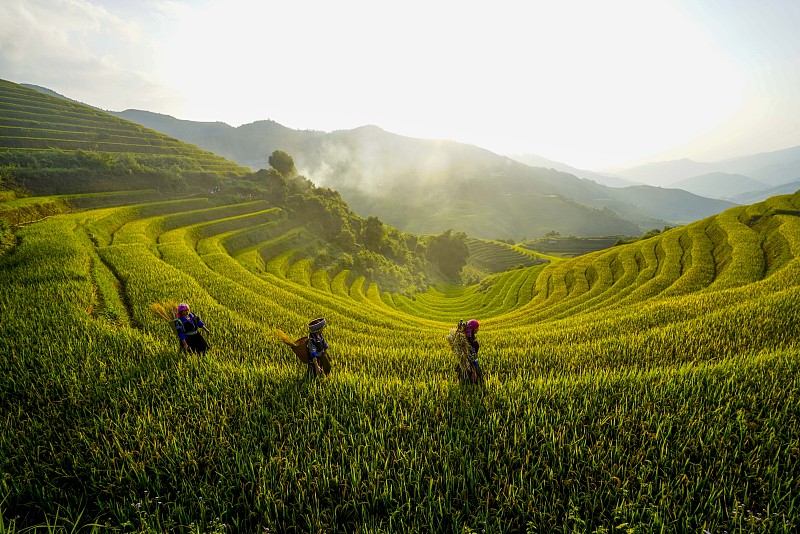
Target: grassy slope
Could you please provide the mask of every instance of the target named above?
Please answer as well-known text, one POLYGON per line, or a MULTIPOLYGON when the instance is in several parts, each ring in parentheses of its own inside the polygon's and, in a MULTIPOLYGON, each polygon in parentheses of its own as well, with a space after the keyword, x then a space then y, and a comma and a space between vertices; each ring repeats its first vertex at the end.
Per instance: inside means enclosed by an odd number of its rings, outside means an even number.
MULTIPOLYGON (((16 184, 40 194, 71 193, 104 190, 166 188, 168 178, 175 179, 181 176, 196 181, 201 177, 234 177, 248 174, 250 170, 205 150, 85 105, 49 95, 0 79, 0 165, 7 166, 16 184)), ((186 188, 187 183, 172 184, 186 188)))
POLYGON ((626 528, 635 530, 792 532, 800 525, 798 381, 797 323, 800 312, 800 195, 740 208, 629 245, 495 275, 480 286, 435 288, 412 299, 385 293, 348 273, 316 273, 293 248, 278 213, 258 203, 214 208, 195 200, 63 214, 19 229, 17 246, 0 259, 0 359, 4 380, 0 386, 0 473, 0 508, 4 527, 13 531, 34 524, 82 525, 94 520, 128 530, 353 531, 596 531, 626 528), (327 317, 335 374, 314 384, 302 380, 303 369, 273 333, 276 327, 300 336, 308 319, 320 315, 327 317), (480 318, 481 361, 490 376, 485 392, 457 386, 445 334, 458 318, 480 318), (171 328, 150 311, 151 302, 188 300, 210 325, 212 352, 204 357, 177 354, 171 328))

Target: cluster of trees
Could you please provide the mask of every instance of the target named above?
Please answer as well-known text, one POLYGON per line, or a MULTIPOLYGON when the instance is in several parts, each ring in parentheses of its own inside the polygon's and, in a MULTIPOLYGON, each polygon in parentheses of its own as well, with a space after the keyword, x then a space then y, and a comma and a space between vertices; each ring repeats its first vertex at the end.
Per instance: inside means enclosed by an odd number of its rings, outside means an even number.
MULTIPOLYGON (((335 244, 340 250, 335 259, 339 268, 350 268, 359 271, 389 290, 419 289, 427 285, 432 277, 457 278, 469 255, 465 234, 448 230, 441 235, 421 236, 406 233, 385 224, 376 215, 363 218, 353 212, 337 191, 317 186, 297 172, 292 156, 278 149, 268 157, 270 168, 259 170, 248 179, 263 188, 263 197, 286 210, 294 221, 305 225, 319 236, 322 241, 335 244)), ((326 253, 325 258, 332 259, 326 253)))
POLYGON ((428 253, 428 257, 442 272, 446 276, 450 278, 456 278, 466 263, 469 256, 469 251, 466 241, 466 234, 462 232, 454 232, 448 229, 440 235, 432 237, 429 244, 428 253))

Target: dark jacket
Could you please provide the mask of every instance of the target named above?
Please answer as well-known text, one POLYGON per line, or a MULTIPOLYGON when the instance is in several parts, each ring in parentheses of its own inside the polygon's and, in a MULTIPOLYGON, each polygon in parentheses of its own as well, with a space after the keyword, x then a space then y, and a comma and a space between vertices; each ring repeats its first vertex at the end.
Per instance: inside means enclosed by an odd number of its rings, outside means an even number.
POLYGON ((190 335, 196 335, 201 327, 205 326, 202 320, 197 316, 191 313, 189 313, 187 317, 180 316, 175 319, 175 326, 177 334, 180 340, 185 340, 190 335))

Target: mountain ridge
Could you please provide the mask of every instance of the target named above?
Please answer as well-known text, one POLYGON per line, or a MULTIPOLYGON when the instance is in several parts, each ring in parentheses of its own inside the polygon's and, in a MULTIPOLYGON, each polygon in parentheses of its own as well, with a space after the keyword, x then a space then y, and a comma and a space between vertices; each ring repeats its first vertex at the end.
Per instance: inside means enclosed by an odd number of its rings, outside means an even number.
POLYGON ((640 185, 640 183, 623 178, 614 174, 598 172, 590 170, 576 168, 564 163, 556 161, 534 154, 508 154, 508 157, 530 166, 549 168, 572 174, 577 177, 611 187, 625 187, 629 186, 640 185))
POLYGON ((733 174, 717 171, 681 180, 670 185, 673 187, 685 190, 701 196, 731 200, 738 195, 769 189, 769 185, 741 174, 733 174))
MULTIPOLYGON (((394 134, 374 125, 330 132, 293 130, 271 120, 259 121, 235 127, 218 123, 195 123, 149 112, 127 110, 115 114, 192 143, 248 166, 265 166, 267 155, 278 148, 292 154, 299 170, 317 184, 338 190, 353 209, 362 215, 373 214, 406 231, 435 233, 451 227, 484 238, 510 237, 516 239, 541 235, 558 227, 567 233, 590 232, 582 235, 597 235, 601 228, 615 234, 640 234, 651 228, 690 222, 721 211, 734 204, 713 199, 700 199, 687 192, 677 193, 680 210, 665 210, 658 197, 666 195, 656 188, 640 188, 630 191, 610 187, 558 170, 531 166, 476 146, 447 140, 426 140, 394 134), (588 220, 612 219, 597 225, 585 223, 570 226, 558 223, 558 213, 570 213, 588 220), (470 213, 469 204, 458 191, 465 188, 482 191, 481 208, 470 213), (556 219, 540 224, 532 224, 531 210, 554 214, 556 219), (527 208, 523 202, 505 197, 522 194, 535 201, 527 208), (486 192, 480 184, 488 181, 495 185, 486 192), (667 220, 662 214, 671 211, 676 216, 667 220), (650 214, 640 206, 656 207, 650 214), (398 206, 397 198, 405 199, 404 206, 398 206), (495 204, 496 210, 486 209, 487 204, 495 204), (566 204, 567 198, 581 205, 566 204), (499 222, 509 218, 518 223, 499 222)), ((671 203, 677 194, 668 193, 671 203)))
POLYGON ((778 150, 731 158, 716 162, 700 162, 686 158, 651 163, 616 171, 622 177, 651 185, 673 187, 686 180, 713 173, 722 173, 745 176, 750 179, 765 184, 765 190, 774 187, 800 180, 800 145, 778 150))

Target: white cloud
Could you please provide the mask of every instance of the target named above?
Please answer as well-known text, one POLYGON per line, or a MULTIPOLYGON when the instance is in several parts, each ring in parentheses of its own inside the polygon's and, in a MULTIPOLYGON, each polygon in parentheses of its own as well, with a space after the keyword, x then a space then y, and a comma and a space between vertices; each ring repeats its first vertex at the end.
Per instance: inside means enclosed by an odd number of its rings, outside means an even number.
POLYGON ((159 58, 154 52, 155 47, 137 25, 85 0, 14 0, 0 4, 0 70, 6 78, 23 83, 32 83, 44 86, 73 98, 107 109, 119 109, 136 106, 150 109, 160 101, 171 106, 175 99, 168 90, 153 79, 154 64, 159 58))

